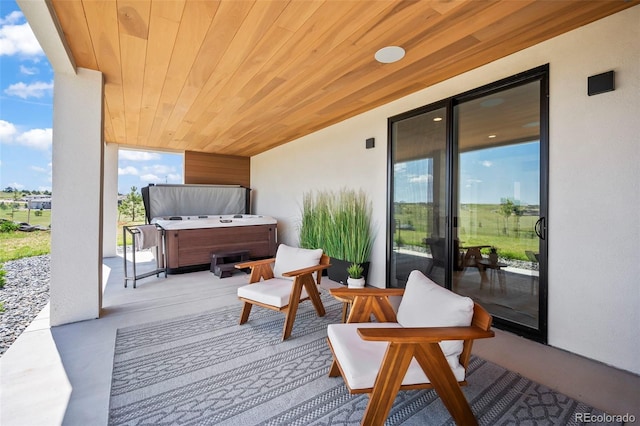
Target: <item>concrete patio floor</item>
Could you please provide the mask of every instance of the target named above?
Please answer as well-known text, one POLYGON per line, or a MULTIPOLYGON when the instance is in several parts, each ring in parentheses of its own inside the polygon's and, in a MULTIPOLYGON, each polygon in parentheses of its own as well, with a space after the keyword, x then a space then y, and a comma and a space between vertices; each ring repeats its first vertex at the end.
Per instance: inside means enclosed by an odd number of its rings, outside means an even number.
MULTIPOLYGON (((239 304, 236 295, 237 287, 246 283, 248 276, 239 272, 229 278, 221 279, 206 271, 157 278, 151 277, 138 281, 136 289, 123 287, 123 262, 121 257, 105 258, 103 270, 105 284, 102 317, 98 319, 50 328, 48 305, 0 359, 0 422, 3 426, 26 425, 107 425, 115 338, 118 328, 181 316, 232 304, 239 304)), ((496 338, 478 341, 473 348, 475 354, 519 373, 531 379, 611 414, 631 414, 640 420, 640 377, 551 347, 532 342, 514 335, 496 330, 496 338)), ((338 285, 323 277, 323 286, 338 285)))

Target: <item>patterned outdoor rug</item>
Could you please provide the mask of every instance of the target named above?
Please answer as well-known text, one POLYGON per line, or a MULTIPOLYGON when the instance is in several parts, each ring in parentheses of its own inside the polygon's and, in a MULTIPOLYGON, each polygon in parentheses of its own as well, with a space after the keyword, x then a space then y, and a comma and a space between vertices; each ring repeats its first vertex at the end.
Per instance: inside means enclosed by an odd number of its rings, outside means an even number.
MULTIPOLYGON (((326 342, 327 324, 340 322, 342 306, 324 291, 322 297, 327 313, 325 317, 319 319, 309 302, 301 303, 291 338, 285 342, 280 341, 284 318, 283 314, 255 307, 247 324, 239 326, 240 303, 234 306, 166 321, 119 329, 116 338, 109 416, 109 425, 159 425, 166 424, 201 425, 359 425, 368 400, 368 395, 349 395, 342 378, 329 378, 327 374, 332 358, 326 342)), ((473 356, 467 375, 468 386, 463 391, 482 425, 511 424, 557 424, 561 425, 578 424, 575 420, 578 413, 604 414, 599 411, 484 360, 473 356)), ((434 390, 400 392, 387 421, 387 425, 452 425, 453 421, 434 390)))

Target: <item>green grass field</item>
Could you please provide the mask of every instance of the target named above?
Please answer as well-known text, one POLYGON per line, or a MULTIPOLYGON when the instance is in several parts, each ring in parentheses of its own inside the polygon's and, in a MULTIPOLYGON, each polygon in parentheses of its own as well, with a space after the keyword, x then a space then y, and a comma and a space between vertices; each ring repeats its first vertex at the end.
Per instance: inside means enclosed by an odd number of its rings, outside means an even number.
MULTIPOLYGON (((16 231, 6 233, 0 232, 0 263, 21 258, 41 255, 50 253, 50 231, 38 231, 28 232, 16 231)), ((23 222, 48 228, 51 222, 51 210, 26 210, 24 201, 14 201, 14 194, 3 191, 0 191, 0 200, 7 201, 0 204, 0 219, 5 219, 16 222, 23 222), (11 204, 14 203, 19 207, 12 212, 11 204)))
POLYGON ((13 219, 11 216, 11 210, 0 210, 0 217, 8 220, 12 220, 16 222, 24 222, 28 223, 32 225, 40 225, 45 227, 49 227, 51 222, 51 210, 42 210, 41 212, 36 210, 31 210, 30 212, 26 209, 14 210, 13 219))
MULTIPOLYGON (((36 231, 28 232, 16 231, 7 233, 0 233, 0 263, 21 258, 41 255, 50 253, 50 231, 36 231)), ((36 216, 34 209, 30 213, 26 210, 15 210, 12 220, 10 211, 4 210, 0 210, 0 217, 9 220, 28 223, 32 225, 40 225, 44 227, 49 227, 51 222, 51 210, 43 210, 41 216, 36 216)), ((117 244, 119 246, 123 245, 122 236, 122 227, 126 225, 134 225, 143 224, 145 221, 122 221, 118 223, 116 232, 117 244)))
MULTIPOLYGON (((38 231, 28 232, 16 231, 8 233, 0 233, 0 263, 21 258, 41 255, 50 253, 50 231, 38 231)), ((142 222, 129 222, 119 222, 116 235, 118 247, 122 245, 122 226, 127 225, 131 225, 142 224, 142 222)), ((39 224, 32 221, 32 225, 39 224)), ((26 220, 17 220, 26 222, 26 220)), ((42 226, 48 226, 48 221, 47 224, 42 226)), ((127 242, 131 243, 131 239, 127 242)))
MULTIPOLYGON (((512 215, 507 220, 499 214, 499 205, 464 205, 460 212, 458 225, 459 239, 462 246, 487 245, 496 247, 500 256, 504 258, 527 260, 525 251, 530 250, 537 253, 539 242, 533 231, 538 216, 528 215, 517 217, 512 215)), ((430 225, 433 212, 429 205, 422 203, 406 203, 408 204, 397 205, 395 217, 397 224, 394 236, 394 241, 402 246, 420 246, 425 247, 424 239, 432 235, 430 225)), ((489 248, 482 251, 488 253, 489 248)))
POLYGON ((0 233, 0 263, 25 257, 31 257, 50 253, 50 231, 42 231, 24 232, 16 231, 8 233, 0 233))

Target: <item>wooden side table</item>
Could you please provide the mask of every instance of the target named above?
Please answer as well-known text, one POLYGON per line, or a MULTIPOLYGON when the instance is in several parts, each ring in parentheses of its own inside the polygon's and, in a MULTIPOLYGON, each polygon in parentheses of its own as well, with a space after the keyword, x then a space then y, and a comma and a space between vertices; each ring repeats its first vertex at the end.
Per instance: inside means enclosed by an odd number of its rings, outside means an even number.
POLYGON ((342 323, 346 323, 348 317, 348 313, 353 302, 353 298, 354 297, 350 296, 341 297, 333 295, 335 299, 343 303, 342 316, 342 323))

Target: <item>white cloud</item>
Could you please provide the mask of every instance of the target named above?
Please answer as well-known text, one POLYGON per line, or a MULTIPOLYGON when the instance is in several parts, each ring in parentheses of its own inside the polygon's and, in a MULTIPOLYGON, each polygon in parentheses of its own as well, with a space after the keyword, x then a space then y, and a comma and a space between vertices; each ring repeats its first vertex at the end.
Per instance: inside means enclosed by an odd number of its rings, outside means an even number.
POLYGON ((145 182, 146 183, 164 183, 164 179, 150 173, 151 174, 145 174, 140 176, 140 180, 145 182))
POLYGON ((470 188, 480 184, 484 182, 483 181, 478 179, 474 179, 468 178, 470 179, 466 179, 465 187, 468 188, 470 188))
POLYGON ((16 137, 15 140, 20 144, 32 148, 43 150, 49 149, 52 143, 52 128, 47 128, 45 129, 32 129, 25 132, 16 137))
POLYGON ((13 12, 0 21, 0 56, 11 56, 16 55, 30 57, 43 56, 44 53, 28 23, 15 24, 23 19, 22 14, 17 15, 16 12, 13 12))
POLYGON ((14 141, 15 137, 18 132, 14 124, 11 123, 4 120, 0 120, 0 143, 10 143, 14 141))
POLYGON ((36 166, 30 166, 30 170, 32 170, 39 173, 46 173, 50 170, 48 170, 42 167, 36 166))
POLYGON ((157 160, 161 158, 160 154, 141 151, 119 150, 119 160, 140 161, 144 161, 157 160))
POLYGON ((146 183, 182 183, 182 175, 178 173, 175 166, 171 166, 159 164, 143 167, 143 172, 140 177, 141 180, 146 183))
POLYGON ((407 168, 407 167, 406 163, 398 163, 394 164, 394 171, 397 173, 405 172, 407 168))
POLYGON ((26 84, 22 82, 16 83, 11 85, 6 89, 4 91, 7 95, 21 97, 19 98, 26 99, 32 97, 41 98, 47 95, 51 96, 53 91, 53 82, 43 82, 39 81, 34 83, 26 84))
POLYGON ((20 190, 24 189, 25 187, 24 185, 16 182, 12 182, 14 183, 10 183, 5 187, 11 187, 15 189, 20 190))
POLYGON ((122 168, 118 168, 118 175, 137 175, 139 174, 138 170, 134 167, 130 166, 129 166, 122 168))
POLYGON ((13 11, 8 15, 4 18, 0 18, 0 25, 13 24, 17 23, 23 20, 23 16, 24 16, 22 12, 15 10, 17 11, 13 11))
POLYGON ((169 174, 167 177, 168 182, 177 183, 181 183, 182 181, 182 176, 179 174, 169 174))
POLYGON ((148 166, 144 167, 144 171, 158 175, 166 175, 170 173, 175 172, 175 167, 159 164, 155 164, 157 165, 148 166))
POLYGON ((481 165, 488 168, 492 167, 493 163, 493 162, 486 160, 481 162, 481 165))
POLYGON ((20 71, 22 74, 29 75, 34 75, 39 73, 39 69, 36 67, 32 67, 30 68, 23 65, 20 65, 20 71))
POLYGON ((22 132, 21 133, 14 124, 0 119, 0 143, 5 143, 9 144, 13 143, 40 150, 45 150, 49 149, 52 143, 52 128, 38 129, 32 129, 22 132))
POLYGON ((409 182, 412 183, 427 183, 432 181, 432 179, 431 175, 416 175, 418 176, 413 176, 409 178, 409 182))

